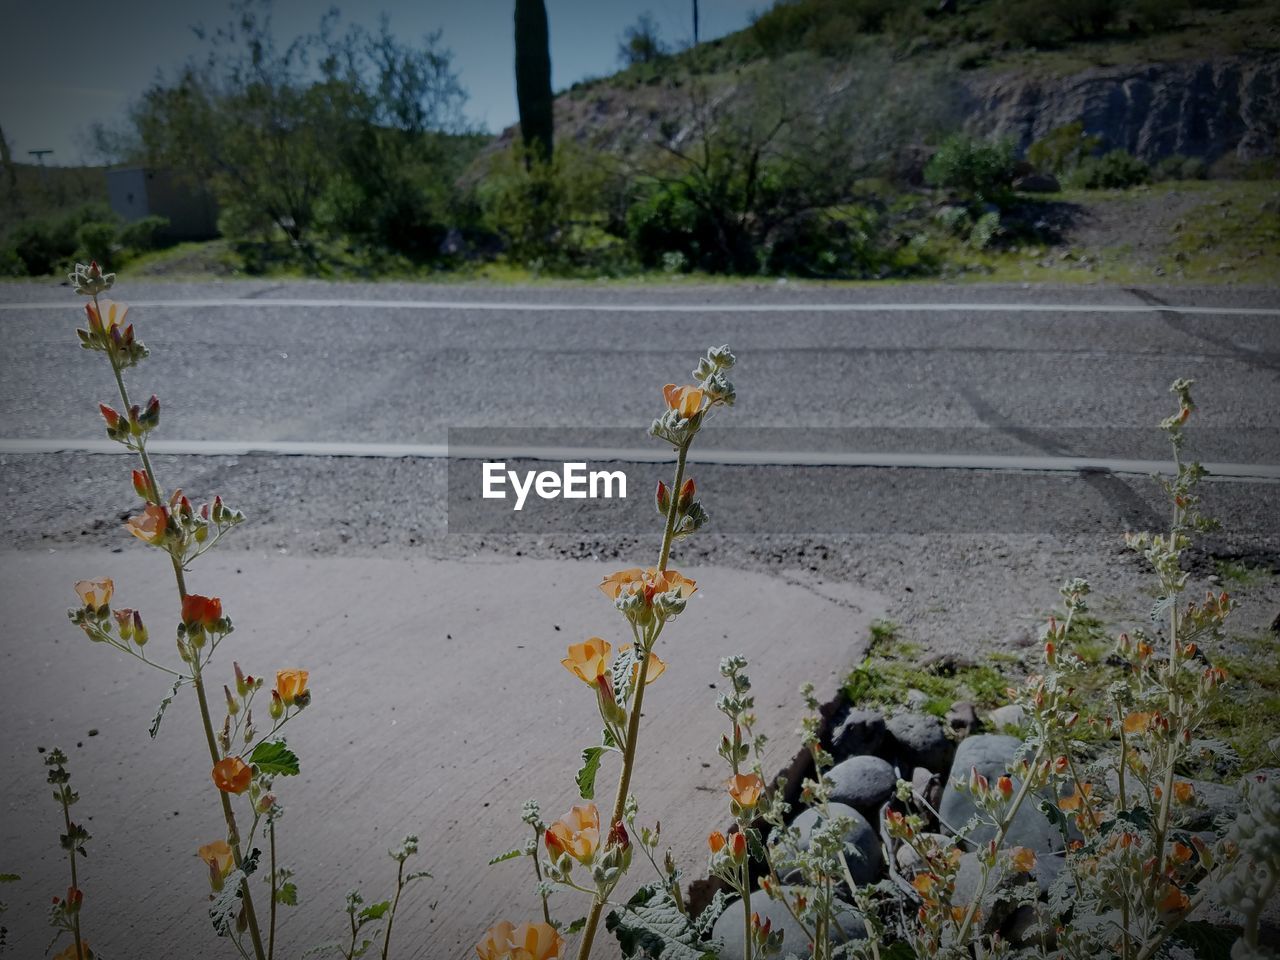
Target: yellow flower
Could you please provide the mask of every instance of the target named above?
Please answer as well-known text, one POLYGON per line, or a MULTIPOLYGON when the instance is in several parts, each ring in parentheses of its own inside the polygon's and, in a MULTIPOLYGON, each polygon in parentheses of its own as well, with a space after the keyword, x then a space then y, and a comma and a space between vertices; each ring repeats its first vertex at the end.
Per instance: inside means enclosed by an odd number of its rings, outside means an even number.
POLYGON ((677 410, 681 417, 687 419, 701 411, 704 399, 704 391, 700 388, 692 385, 684 386, 678 386, 674 384, 668 384, 663 389, 664 398, 669 408, 677 410))
POLYGON ((1123 727, 1124 733, 1130 735, 1139 734, 1145 732, 1150 723, 1152 713, 1148 712, 1132 712, 1125 717, 1123 721, 1123 727))
POLYGON ((90 331, 110 334, 111 330, 120 326, 124 321, 129 309, 127 305, 101 298, 96 305, 92 301, 85 304, 90 331))
POLYGON ((225 879, 234 866, 234 859, 231 849, 225 840, 219 839, 198 848, 197 855, 209 868, 211 885, 215 891, 220 890, 225 879))
POLYGON ((305 670, 283 670, 277 672, 277 678, 276 689, 285 705, 293 705, 296 699, 305 693, 309 676, 309 672, 305 670))
POLYGON ((80 581, 75 584, 75 590, 84 606, 96 610, 100 609, 109 605, 113 593, 114 585, 110 578, 96 578, 98 579, 80 581))
POLYGON ((489 929, 475 948, 479 960, 560 960, 564 946, 564 941, 552 926, 545 923, 525 923, 515 928, 509 921, 500 921, 489 929))
POLYGON ((1015 872, 1027 874, 1034 870, 1037 862, 1035 851, 1028 847, 1018 846, 1010 849, 1010 862, 1015 872))
POLYGON ((82 951, 77 957, 77 948, 74 940, 63 950, 51 959, 54 960, 92 960, 95 956, 89 946, 88 941, 81 939, 81 945, 82 951))
POLYGON ((744 809, 754 808, 758 802, 764 789, 764 783, 758 774, 738 774, 728 780, 726 784, 730 795, 734 802, 744 809))
POLYGON ((660 572, 655 568, 631 568, 606 576, 599 587, 610 600, 615 600, 624 593, 629 594, 642 593, 646 604, 651 604, 653 597, 657 594, 678 590, 682 598, 690 597, 697 589, 695 582, 684 577, 678 571, 670 570, 660 572))
POLYGON ((599 833, 600 821, 598 809, 594 803, 583 805, 576 805, 561 819, 548 826, 544 836, 546 846, 553 858, 564 852, 584 864, 590 862, 599 843, 599 833))
POLYGON ((166 532, 168 520, 168 514, 163 507, 153 504, 149 504, 140 515, 131 518, 124 524, 131 534, 147 543, 155 545, 163 542, 166 532))
MULTIPOLYGON (((646 686, 658 678, 666 670, 666 663, 651 652, 649 656, 646 674, 646 686)), ((632 668, 632 683, 638 678, 640 665, 637 661, 632 668)), ((619 652, 625 652, 631 649, 631 644, 621 646, 619 652)))
POLYGON ((569 645, 567 649, 568 656, 561 660, 562 665, 571 673, 587 684, 595 685, 598 677, 606 675, 612 646, 606 641, 598 637, 592 637, 583 643, 569 645))

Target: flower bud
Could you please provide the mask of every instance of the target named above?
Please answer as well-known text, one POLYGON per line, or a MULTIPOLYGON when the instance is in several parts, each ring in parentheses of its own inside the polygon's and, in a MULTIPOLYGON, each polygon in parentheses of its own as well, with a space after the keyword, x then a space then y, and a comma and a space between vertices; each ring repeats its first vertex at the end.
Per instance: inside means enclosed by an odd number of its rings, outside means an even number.
POLYGON ((732 834, 728 842, 731 858, 735 863, 740 864, 744 862, 747 856, 748 846, 748 842, 745 834, 740 831, 732 834))
POLYGON ((1014 792, 1014 787, 1011 778, 1007 776, 1000 776, 997 781, 997 789, 1001 797, 1006 800, 1010 799, 1014 792))
POLYGON ((233 669, 234 667, 236 689, 239 696, 244 698, 249 692, 251 678, 246 678, 238 662, 233 662, 233 669))
POLYGON ((680 490, 677 502, 677 509, 682 512, 686 511, 692 503, 696 490, 695 482, 691 477, 685 481, 680 490))
POLYGON ((224 690, 227 706, 227 713, 233 716, 239 713, 240 704, 233 696, 228 686, 224 685, 224 690))
POLYGON ((666 516, 670 508, 670 494, 664 482, 658 481, 655 497, 656 508, 659 514, 666 516))
POLYGON ((140 416, 136 418, 139 426, 144 431, 148 431, 152 430, 159 425, 160 417, 160 403, 156 395, 152 395, 140 416))
POLYGON ((268 709, 269 715, 273 720, 279 720, 283 715, 285 711, 285 706, 278 692, 274 690, 272 692, 270 704, 268 709))
POLYGON ((710 851, 713 855, 719 853, 724 847, 726 843, 726 839, 723 833, 718 830, 713 830, 708 837, 708 844, 710 851))
POLYGON ((114 617, 116 621, 119 634, 122 640, 129 641, 133 635, 134 611, 128 608, 121 608, 114 611, 114 617))

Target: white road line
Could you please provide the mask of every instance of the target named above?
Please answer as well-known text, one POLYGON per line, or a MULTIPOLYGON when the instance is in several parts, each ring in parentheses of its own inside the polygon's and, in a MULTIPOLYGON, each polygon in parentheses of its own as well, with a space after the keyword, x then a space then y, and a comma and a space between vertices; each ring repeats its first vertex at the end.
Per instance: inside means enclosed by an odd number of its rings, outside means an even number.
MULTIPOLYGON (((520 460, 656 463, 673 461, 673 453, 660 448, 502 446, 453 446, 438 444, 361 443, 282 441, 151 441, 147 449, 154 454, 210 456, 246 456, 250 455, 373 458, 520 460)), ((810 466, 985 470, 1023 472, 1075 473, 1089 471, 1146 476, 1173 472, 1169 461, 1086 457, 919 453, 913 452, 770 451, 704 449, 690 454, 690 461, 706 464, 773 466, 810 466)), ((101 454, 129 453, 123 446, 108 440, 46 439, 0 439, 0 455, 75 452, 101 454)), ((1205 467, 1213 478, 1280 482, 1280 464, 1206 463, 1205 467)))
MULTIPOLYGON (((1088 313, 1141 314, 1160 312, 1194 315, 1280 316, 1280 307, 1223 307, 1134 304, 1040 303, 836 303, 658 304, 518 303, 510 302, 355 299, 269 299, 218 298, 207 299, 128 301, 132 308, 194 309, 231 307, 260 309, 277 308, 311 309, 332 308, 371 310, 439 310, 495 312, 699 313, 857 313, 902 312, 951 313, 966 312, 1007 313, 1088 313)), ((75 310, 75 301, 41 302, 0 302, 0 311, 75 310)))

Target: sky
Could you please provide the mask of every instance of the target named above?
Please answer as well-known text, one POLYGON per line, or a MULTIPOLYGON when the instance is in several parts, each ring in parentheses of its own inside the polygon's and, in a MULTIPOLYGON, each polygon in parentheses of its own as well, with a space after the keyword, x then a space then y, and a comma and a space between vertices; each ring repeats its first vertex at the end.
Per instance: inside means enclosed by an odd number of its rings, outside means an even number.
MULTIPOLYGON (((113 121, 161 74, 170 73, 205 47, 191 30, 195 24, 215 28, 231 19, 227 0, 125 0, 91 3, 80 0, 0 0, 0 125, 17 161, 29 162, 28 150, 49 148, 55 152, 45 162, 67 165, 85 161, 82 133, 94 120, 113 121)), ((438 28, 443 30, 443 44, 454 52, 454 67, 469 97, 464 111, 473 123, 496 133, 517 119, 513 70, 513 0, 275 0, 272 8, 275 35, 284 41, 315 30, 323 13, 337 5, 345 22, 375 26, 381 12, 389 15, 392 31, 405 43, 438 28)), ((550 30, 554 89, 560 90, 583 78, 608 74, 617 68, 618 37, 643 13, 650 13, 667 43, 687 43, 692 35, 692 0, 546 0, 550 30)), ((700 40, 715 38, 747 26, 753 11, 768 6, 771 0, 700 0, 700 40)))

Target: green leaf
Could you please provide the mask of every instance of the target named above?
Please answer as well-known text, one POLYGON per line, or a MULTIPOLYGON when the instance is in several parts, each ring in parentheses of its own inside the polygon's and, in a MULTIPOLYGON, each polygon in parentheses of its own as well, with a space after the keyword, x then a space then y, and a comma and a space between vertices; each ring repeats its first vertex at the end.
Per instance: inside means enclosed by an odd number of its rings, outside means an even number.
POLYGON ((588 800, 593 799, 595 781, 605 748, 600 746, 585 748, 582 753, 583 764, 576 776, 581 798, 588 800))
POLYGON ((586 926, 587 918, 584 916, 576 919, 570 923, 564 932, 569 935, 572 935, 580 932, 586 926))
POLYGON ((249 758, 249 762, 258 766, 262 773, 273 775, 297 775, 299 771, 299 759, 286 745, 283 740, 260 743, 254 750, 249 758))
POLYGON ((492 865, 511 860, 522 856, 525 852, 523 848, 515 848, 492 858, 488 861, 488 865, 492 865))
POLYGON ((614 698, 617 705, 624 708, 629 698, 632 668, 637 662, 634 647, 618 654, 612 665, 611 672, 611 678, 614 690, 614 698))
POLYGON ((0 875, 0 883, 12 883, 20 881, 21 877, 17 874, 5 873, 0 875))
POLYGON ((367 923, 382 919, 391 910, 391 901, 387 900, 369 905, 359 912, 357 918, 359 927, 367 923))
POLYGON ((717 890, 713 898, 700 913, 693 925, 699 936, 703 937, 709 933, 717 920, 727 907, 729 902, 724 890, 717 890))
POLYGON ((679 908, 666 889, 654 883, 640 888, 621 911, 611 911, 606 918, 606 929, 615 935, 625 958, 645 957, 666 960, 715 960, 721 945, 716 941, 701 943, 699 930, 679 908))
POLYGON ((246 874, 240 869, 234 869, 224 878, 222 889, 217 893, 208 912, 217 936, 229 936, 234 932, 236 919, 240 910, 242 894, 241 890, 246 874))
POLYGON ((617 749, 621 746, 616 738, 610 729, 606 727, 602 733, 602 745, 607 748, 612 749, 617 749))
POLYGON ((149 729, 149 734, 151 739, 155 739, 164 714, 167 708, 172 702, 180 688, 186 679, 180 679, 173 684, 169 694, 162 699, 152 720, 149 729))
POLYGON ((286 882, 278 887, 275 894, 275 901, 283 905, 296 906, 298 903, 297 888, 295 883, 291 882, 286 882))

